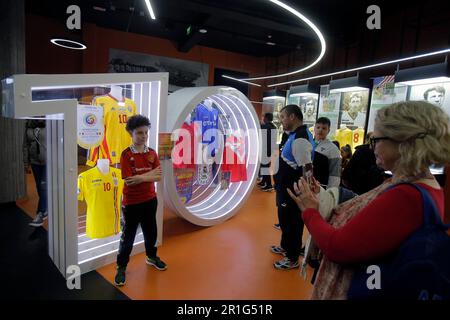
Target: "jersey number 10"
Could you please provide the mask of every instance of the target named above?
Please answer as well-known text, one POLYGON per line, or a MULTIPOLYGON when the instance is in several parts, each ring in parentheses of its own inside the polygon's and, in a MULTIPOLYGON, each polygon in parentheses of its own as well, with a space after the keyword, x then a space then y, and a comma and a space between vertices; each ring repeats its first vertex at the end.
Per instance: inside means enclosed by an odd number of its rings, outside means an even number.
POLYGON ((111 185, 108 181, 108 183, 104 183, 104 191, 110 191, 111 189, 111 185))
POLYGON ((125 114, 120 114, 119 117, 119 123, 123 124, 126 123, 127 123, 127 115, 125 114))

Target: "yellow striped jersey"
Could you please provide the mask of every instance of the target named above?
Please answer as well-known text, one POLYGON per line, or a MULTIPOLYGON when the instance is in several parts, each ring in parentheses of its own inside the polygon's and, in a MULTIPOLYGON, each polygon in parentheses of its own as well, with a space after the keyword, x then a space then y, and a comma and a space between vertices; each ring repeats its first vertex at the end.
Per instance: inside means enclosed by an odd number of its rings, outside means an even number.
POLYGON ((119 101, 110 95, 96 96, 91 104, 95 105, 102 106, 104 111, 104 119, 105 133, 103 143, 98 147, 92 148, 89 153, 88 165, 93 166, 96 164, 97 159, 109 159, 111 166, 120 162, 121 152, 131 145, 132 141, 130 134, 126 130, 126 124, 129 117, 136 114, 136 105, 133 100, 126 98, 122 101, 119 101))

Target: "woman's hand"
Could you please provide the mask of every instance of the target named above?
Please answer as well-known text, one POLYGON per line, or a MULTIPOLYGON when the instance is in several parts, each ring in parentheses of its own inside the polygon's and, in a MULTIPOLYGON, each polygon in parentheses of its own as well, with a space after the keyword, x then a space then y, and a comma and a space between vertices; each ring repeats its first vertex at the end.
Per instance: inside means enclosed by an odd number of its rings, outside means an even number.
MULTIPOLYGON (((297 182, 299 183, 294 183, 294 190, 295 194, 289 189, 286 190, 290 196, 296 203, 302 212, 303 211, 309 208, 318 210, 319 206, 319 202, 318 195, 313 192, 308 184, 303 177, 297 182)), ((318 182, 314 179, 313 189, 317 189, 318 182)), ((319 189, 320 191, 320 184, 319 189)))
POLYGON ((310 183, 310 187, 312 191, 314 194, 318 194, 320 193, 320 189, 321 185, 320 184, 314 177, 311 177, 310 183))

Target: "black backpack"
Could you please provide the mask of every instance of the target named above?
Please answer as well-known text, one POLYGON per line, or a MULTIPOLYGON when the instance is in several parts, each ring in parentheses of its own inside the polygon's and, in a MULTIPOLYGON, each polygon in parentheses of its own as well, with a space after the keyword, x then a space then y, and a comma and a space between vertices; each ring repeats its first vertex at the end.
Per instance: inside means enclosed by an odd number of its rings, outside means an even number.
POLYGON ((407 183, 421 192, 423 203, 423 225, 411 235, 396 252, 383 260, 362 266, 356 270, 347 295, 348 299, 397 299, 420 300, 450 300, 450 236, 446 233, 450 225, 444 225, 440 218, 438 209, 428 192, 420 186, 407 183), (381 288, 377 289, 369 289, 367 284, 368 278, 372 275, 367 272, 368 265, 376 265, 380 268, 381 288))

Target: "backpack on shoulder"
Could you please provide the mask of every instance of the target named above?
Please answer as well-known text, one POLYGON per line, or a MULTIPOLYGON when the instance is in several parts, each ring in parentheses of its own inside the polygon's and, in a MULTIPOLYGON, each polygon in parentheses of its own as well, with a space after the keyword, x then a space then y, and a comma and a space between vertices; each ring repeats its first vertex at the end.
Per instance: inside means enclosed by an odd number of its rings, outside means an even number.
POLYGON ((348 299, 390 299, 413 300, 450 300, 450 237, 447 233, 450 225, 444 225, 439 215, 439 211, 429 193, 423 188, 418 185, 407 183, 421 193, 423 201, 423 225, 408 238, 395 253, 380 261, 358 267, 354 275, 347 295, 348 299))

